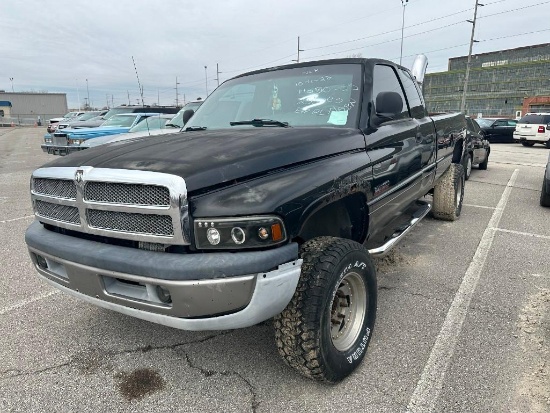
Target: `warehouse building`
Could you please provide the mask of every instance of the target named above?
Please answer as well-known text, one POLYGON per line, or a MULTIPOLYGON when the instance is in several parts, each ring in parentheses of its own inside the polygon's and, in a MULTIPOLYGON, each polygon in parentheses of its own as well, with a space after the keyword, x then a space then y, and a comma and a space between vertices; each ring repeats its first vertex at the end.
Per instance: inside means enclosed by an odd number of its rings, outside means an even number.
POLYGON ((67 98, 65 93, 9 92, 0 91, 0 123, 12 122, 19 125, 32 124, 39 120, 44 124, 48 119, 62 116, 68 112, 67 98), (2 117, 2 111, 4 116, 2 117))
MULTIPOLYGON (((472 55, 470 67, 470 74, 466 97, 465 113, 472 116, 495 117, 518 117, 527 112, 550 111, 550 43, 472 55)), ((467 55, 449 59, 448 71, 427 74, 423 85, 428 111, 433 112, 460 111, 467 63, 467 55)))

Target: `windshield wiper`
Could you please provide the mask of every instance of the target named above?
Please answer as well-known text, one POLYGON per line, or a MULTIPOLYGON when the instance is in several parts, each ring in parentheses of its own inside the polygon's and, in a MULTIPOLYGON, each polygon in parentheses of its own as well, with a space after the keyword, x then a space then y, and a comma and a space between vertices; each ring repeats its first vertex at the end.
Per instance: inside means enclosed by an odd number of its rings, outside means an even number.
POLYGON ((185 131, 200 131, 205 130, 208 128, 204 126, 191 126, 186 128, 185 131))
POLYGON ((181 128, 181 126, 171 123, 166 123, 165 125, 166 127, 181 128))
POLYGON ((253 120, 229 122, 231 126, 242 125, 250 125, 258 127, 265 126, 273 126, 286 127, 290 127, 288 123, 289 122, 283 122, 275 120, 267 119, 251 119, 253 120))

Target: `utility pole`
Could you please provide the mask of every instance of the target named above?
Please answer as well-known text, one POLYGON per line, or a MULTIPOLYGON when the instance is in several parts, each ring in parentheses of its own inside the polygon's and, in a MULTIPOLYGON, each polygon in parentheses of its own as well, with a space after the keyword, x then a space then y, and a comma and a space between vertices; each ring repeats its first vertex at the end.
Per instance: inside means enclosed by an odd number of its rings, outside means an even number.
POLYGON ((207 75, 207 67, 206 65, 204 66, 205 72, 205 83, 206 97, 208 96, 208 92, 207 75))
POLYGON ((402 16, 402 21, 401 38, 400 57, 400 63, 398 64, 402 65, 403 46, 404 32, 405 12, 406 5, 408 4, 408 0, 401 0, 402 5, 403 9, 402 16))
POLYGON ((107 93, 106 96, 107 107, 109 110, 109 97, 107 93))
POLYGON ((78 79, 75 79, 75 81, 77 92, 78 107, 78 111, 80 111, 81 107, 80 99, 79 94, 78 79))
POLYGON ((157 106, 160 106, 160 93, 158 87, 157 90, 157 106))
POLYGON ((475 28, 477 16, 478 6, 484 6, 484 4, 479 3, 479 0, 476 1, 474 12, 474 16, 473 20, 468 20, 466 21, 472 24, 471 38, 470 41, 468 57, 467 62, 464 82, 462 99, 460 109, 461 113, 465 113, 466 97, 469 79, 471 59, 473 44, 474 43, 479 41, 474 40, 475 28))
POLYGON ((90 99, 89 96, 89 89, 88 80, 86 77, 87 96, 87 104, 89 110, 90 99))
POLYGON ((217 62, 216 67, 216 71, 217 75, 216 82, 217 80, 217 85, 219 88, 219 74, 222 72, 219 72, 219 65, 217 62))
POLYGON ((127 90, 128 104, 129 107, 131 105, 130 100, 129 90, 127 90))
POLYGON ((12 93, 14 93, 14 89, 13 82, 14 78, 12 77, 9 78, 11 83, 12 93))
POLYGON ((176 84, 175 82, 176 88, 175 86, 176 94, 176 107, 179 107, 179 103, 178 86, 179 84, 177 80, 177 75, 176 78, 176 84))
POLYGON ((114 95, 111 96, 111 102, 113 108, 114 106, 114 95))
POLYGON ((298 35, 297 42, 297 59, 291 61, 293 61, 299 63, 300 59, 300 52, 305 50, 301 49, 300 48, 300 38, 298 35))

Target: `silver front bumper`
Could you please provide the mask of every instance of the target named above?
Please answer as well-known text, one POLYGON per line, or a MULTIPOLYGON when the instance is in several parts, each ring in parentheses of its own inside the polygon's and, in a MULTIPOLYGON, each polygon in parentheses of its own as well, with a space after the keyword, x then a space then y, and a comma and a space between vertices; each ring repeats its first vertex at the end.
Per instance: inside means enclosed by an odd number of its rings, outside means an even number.
POLYGON ((280 266, 272 271, 226 278, 183 281, 166 280, 120 273, 66 261, 29 248, 31 258, 36 269, 49 284, 69 294, 98 306, 138 318, 175 328, 187 330, 213 330, 241 328, 251 326, 268 319, 281 312, 290 301, 295 291, 300 274, 302 260, 297 260, 280 266), (171 303, 167 304, 162 302, 157 293, 156 286, 161 286, 170 292, 171 303), (37 255, 42 257, 48 265, 38 261, 37 255))

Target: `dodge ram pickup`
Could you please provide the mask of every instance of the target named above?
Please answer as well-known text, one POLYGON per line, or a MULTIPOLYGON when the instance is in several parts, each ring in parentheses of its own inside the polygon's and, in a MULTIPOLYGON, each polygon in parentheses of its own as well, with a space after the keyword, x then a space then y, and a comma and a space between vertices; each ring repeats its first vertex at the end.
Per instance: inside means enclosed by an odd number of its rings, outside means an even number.
POLYGON ((334 383, 349 375, 363 359, 372 336, 377 308, 377 280, 372 258, 385 254, 431 210, 434 218, 453 221, 460 215, 464 190, 464 158, 465 118, 461 113, 428 116, 417 80, 421 81, 427 63, 416 65, 412 71, 386 60, 353 58, 300 63, 250 72, 224 82, 205 100, 181 133, 104 145, 60 158, 32 172, 31 197, 36 219, 26 231, 26 241, 34 266, 43 279, 56 288, 98 306, 171 327, 189 330, 215 330, 248 327, 274 317, 276 345, 284 361, 309 378, 334 383))

